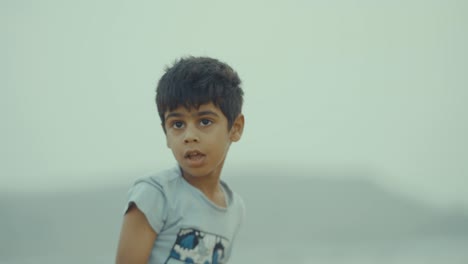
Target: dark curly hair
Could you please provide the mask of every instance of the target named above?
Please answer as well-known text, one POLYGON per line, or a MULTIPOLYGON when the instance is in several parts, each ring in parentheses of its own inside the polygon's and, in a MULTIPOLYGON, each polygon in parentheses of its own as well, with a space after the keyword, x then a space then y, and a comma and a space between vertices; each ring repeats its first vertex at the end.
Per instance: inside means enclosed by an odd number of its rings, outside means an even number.
POLYGON ((164 129, 165 115, 166 111, 171 111, 180 106, 184 106, 188 109, 193 108, 197 108, 201 105, 211 102, 220 109, 227 119, 228 123, 228 130, 232 127, 234 121, 241 112, 243 101, 243 89, 240 87, 241 81, 236 72, 228 65, 216 59, 205 57, 194 57, 190 56, 176 60, 172 66, 166 67, 165 72, 158 83, 156 91, 156 103, 159 115, 164 129))

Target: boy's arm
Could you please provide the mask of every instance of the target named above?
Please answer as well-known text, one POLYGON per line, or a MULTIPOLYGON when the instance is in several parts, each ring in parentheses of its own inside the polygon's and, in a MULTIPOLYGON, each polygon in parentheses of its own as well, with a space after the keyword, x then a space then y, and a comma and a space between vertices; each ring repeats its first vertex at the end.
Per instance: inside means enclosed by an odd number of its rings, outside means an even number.
POLYGON ((138 208, 135 204, 131 204, 126 214, 125 214, 120 236, 116 259, 116 264, 130 264, 147 263, 155 240, 156 240, 157 234, 150 225, 146 217, 138 208))

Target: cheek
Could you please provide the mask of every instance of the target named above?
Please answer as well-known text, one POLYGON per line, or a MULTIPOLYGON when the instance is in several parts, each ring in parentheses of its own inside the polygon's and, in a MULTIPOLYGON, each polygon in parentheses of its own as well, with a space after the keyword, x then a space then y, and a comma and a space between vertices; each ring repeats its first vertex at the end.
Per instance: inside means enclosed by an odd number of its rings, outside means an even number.
POLYGON ((176 143, 175 143, 177 139, 173 136, 169 135, 168 137, 166 134, 166 143, 167 147, 172 149, 178 146, 177 145, 176 143))
POLYGON ((223 135, 218 137, 214 137, 210 140, 209 144, 210 148, 217 151, 219 155, 227 151, 229 148, 230 143, 229 136, 223 134, 223 135))

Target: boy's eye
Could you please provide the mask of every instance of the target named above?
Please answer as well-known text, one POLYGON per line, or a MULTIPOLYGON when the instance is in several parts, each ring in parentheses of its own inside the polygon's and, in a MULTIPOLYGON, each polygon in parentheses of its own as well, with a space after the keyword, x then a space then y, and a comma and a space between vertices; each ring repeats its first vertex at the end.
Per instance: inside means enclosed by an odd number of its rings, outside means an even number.
POLYGON ((179 121, 176 121, 172 123, 172 127, 175 128, 182 128, 184 126, 183 122, 179 121))
POLYGON ((203 126, 207 126, 213 123, 212 122, 212 121, 208 119, 202 119, 200 122, 201 125, 203 126))

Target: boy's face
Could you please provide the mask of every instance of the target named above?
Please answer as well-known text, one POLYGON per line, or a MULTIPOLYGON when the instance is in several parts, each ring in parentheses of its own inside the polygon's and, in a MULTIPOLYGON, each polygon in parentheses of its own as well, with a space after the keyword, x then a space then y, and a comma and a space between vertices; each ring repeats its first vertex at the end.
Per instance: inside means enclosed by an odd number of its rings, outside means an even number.
POLYGON ((185 176, 201 177, 202 176, 215 176, 219 177, 223 164, 231 143, 239 140, 242 134, 244 123, 244 118, 242 114, 237 117, 229 131, 228 128, 228 122, 221 110, 212 103, 201 105, 198 109, 192 108, 190 109, 180 106, 172 111, 165 112, 165 125, 167 145, 172 151, 185 176))

